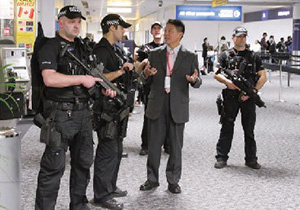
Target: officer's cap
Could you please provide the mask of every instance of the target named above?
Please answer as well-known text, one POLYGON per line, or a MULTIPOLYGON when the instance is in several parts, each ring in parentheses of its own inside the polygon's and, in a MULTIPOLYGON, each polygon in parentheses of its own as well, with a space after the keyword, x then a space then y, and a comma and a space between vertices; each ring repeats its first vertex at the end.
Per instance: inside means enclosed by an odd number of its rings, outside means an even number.
POLYGON ((60 11, 57 16, 58 19, 63 16, 65 16, 70 19, 73 19, 79 17, 83 19, 83 20, 87 20, 86 19, 84 16, 83 17, 81 12, 76 6, 72 5, 68 5, 68 6, 63 7, 60 11))
POLYGON ((151 31, 155 25, 157 25, 161 27, 162 28, 163 28, 162 24, 158 21, 154 21, 156 22, 153 22, 151 26, 151 31))
POLYGON ((107 15, 102 19, 101 24, 102 29, 107 26, 110 27, 108 26, 115 25, 120 25, 124 28, 128 28, 132 25, 131 24, 126 22, 120 15, 116 14, 109 14, 107 15))
POLYGON ((242 27, 238 27, 234 29, 233 32, 233 36, 237 36, 236 37, 243 35, 246 35, 247 37, 247 33, 248 33, 246 28, 242 27))

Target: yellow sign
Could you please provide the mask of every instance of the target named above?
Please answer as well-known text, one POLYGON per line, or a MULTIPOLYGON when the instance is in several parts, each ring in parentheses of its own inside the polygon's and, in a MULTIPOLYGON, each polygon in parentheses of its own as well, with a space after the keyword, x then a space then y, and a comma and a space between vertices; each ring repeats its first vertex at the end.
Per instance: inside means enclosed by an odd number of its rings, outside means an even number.
POLYGON ((33 50, 33 45, 35 38, 35 20, 36 16, 35 5, 36 0, 17 0, 15 10, 16 21, 15 23, 16 47, 24 47, 31 51, 33 50))
POLYGON ((212 7, 215 7, 227 4, 228 2, 228 0, 212 0, 212 7))

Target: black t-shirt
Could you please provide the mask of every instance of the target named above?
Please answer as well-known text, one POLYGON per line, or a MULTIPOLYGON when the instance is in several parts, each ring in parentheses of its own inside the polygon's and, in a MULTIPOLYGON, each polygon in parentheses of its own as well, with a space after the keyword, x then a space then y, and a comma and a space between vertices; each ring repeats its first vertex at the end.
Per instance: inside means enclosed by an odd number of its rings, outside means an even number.
POLYGON ((137 52, 138 56, 137 60, 140 62, 141 62, 145 59, 149 57, 148 53, 150 53, 147 51, 154 49, 163 45, 165 44, 163 43, 156 43, 153 41, 151 42, 146 44, 140 47, 140 48, 137 52))
POLYGON ((226 51, 222 52, 218 60, 220 67, 232 70, 235 70, 239 68, 239 64, 245 60, 246 60, 247 64, 247 67, 245 71, 244 75, 246 79, 250 79, 255 80, 253 77, 255 73, 256 75, 260 70, 264 70, 261 60, 259 56, 248 49, 246 49, 242 51, 238 51, 234 48, 233 48, 226 51))
MULTIPOLYGON (((123 63, 122 59, 115 54, 113 46, 111 45, 107 39, 103 37, 96 45, 93 51, 94 54, 96 55, 98 63, 103 63, 104 67, 105 67, 103 72, 106 73, 108 73, 116 71, 122 68, 123 63)), ((115 80, 112 82, 116 82, 115 80)), ((118 80, 118 79, 119 78, 115 79, 118 80)))
MULTIPOLYGON (((84 75, 85 73, 79 65, 78 65, 70 58, 65 54, 62 58, 60 55, 63 46, 67 44, 69 45, 68 50, 83 61, 83 53, 80 48, 81 46, 79 40, 75 39, 75 42, 70 42, 64 39, 58 35, 54 38, 49 39, 42 47, 38 53, 38 59, 41 72, 46 69, 50 69, 55 70, 60 73, 68 75, 84 75)), ((82 86, 71 86, 69 87, 60 88, 50 87, 45 87, 44 92, 46 98, 51 100, 58 101, 74 102, 75 97, 81 100, 87 100, 89 96, 87 90, 82 86)))
MULTIPOLYGON (((121 58, 117 56, 115 52, 114 53, 114 48, 109 42, 106 38, 103 37, 96 45, 93 51, 97 58, 97 62, 99 63, 103 63, 104 67, 103 73, 108 73, 116 71, 122 68, 123 64, 123 62, 121 58)), ((110 108, 109 112, 112 113, 118 111, 117 106, 114 100, 109 97, 105 96, 99 100, 95 101, 93 106, 94 114, 99 114, 103 111, 107 112, 108 110, 105 109, 110 108)), ((117 83, 121 81, 122 77, 119 77, 112 81, 113 83, 117 83)))

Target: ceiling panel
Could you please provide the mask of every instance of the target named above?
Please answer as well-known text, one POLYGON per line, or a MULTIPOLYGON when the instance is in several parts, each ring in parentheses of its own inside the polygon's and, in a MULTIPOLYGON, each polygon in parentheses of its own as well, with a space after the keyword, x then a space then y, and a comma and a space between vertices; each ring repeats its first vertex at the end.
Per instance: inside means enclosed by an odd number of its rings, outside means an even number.
MULTIPOLYGON (((116 8, 126 8, 131 9, 131 13, 120 13, 126 20, 133 21, 153 13, 164 8, 179 4, 203 4, 210 5, 212 1, 202 0, 72 0, 69 2, 79 7, 90 22, 99 22, 107 13, 107 7, 113 8, 114 13, 116 8), (88 7, 84 7, 84 5, 88 5, 88 7)), ((229 5, 243 5, 243 12, 249 12, 283 6, 290 6, 294 3, 300 2, 300 0, 229 0, 229 5)))

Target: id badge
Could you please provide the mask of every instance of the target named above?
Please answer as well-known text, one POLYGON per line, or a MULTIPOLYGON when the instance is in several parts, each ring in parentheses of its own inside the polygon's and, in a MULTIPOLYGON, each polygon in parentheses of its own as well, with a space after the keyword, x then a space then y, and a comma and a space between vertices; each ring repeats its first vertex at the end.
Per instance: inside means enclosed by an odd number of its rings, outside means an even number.
POLYGON ((165 79, 165 86, 163 87, 167 88, 170 88, 171 84, 171 77, 170 76, 166 76, 165 79))

